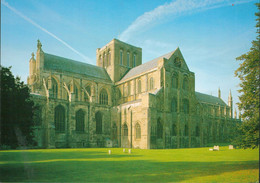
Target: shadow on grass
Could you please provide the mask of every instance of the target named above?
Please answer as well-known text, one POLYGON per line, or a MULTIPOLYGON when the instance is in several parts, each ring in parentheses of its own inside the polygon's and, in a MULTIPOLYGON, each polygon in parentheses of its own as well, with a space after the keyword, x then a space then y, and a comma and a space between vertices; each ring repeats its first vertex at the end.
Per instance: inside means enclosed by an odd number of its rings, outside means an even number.
POLYGON ((141 182, 175 182, 188 180, 195 177, 199 177, 211 175, 219 175, 223 173, 244 170, 259 169, 258 161, 242 161, 220 162, 158 162, 142 160, 133 160, 131 161, 70 161, 46 163, 16 164, 12 164, 0 165, 1 172, 0 173, 0 181, 33 181, 39 182, 43 181, 56 182, 62 182, 66 181, 73 182, 141 182))
POLYGON ((38 153, 27 151, 18 151, 16 152, 1 152, 0 161, 2 164, 9 163, 14 163, 31 162, 35 161, 37 162, 44 161, 48 162, 48 160, 53 161, 59 161, 59 159, 64 162, 67 158, 69 161, 73 161, 74 158, 76 161, 88 159, 109 158, 116 158, 133 157, 137 157, 142 155, 136 155, 124 153, 125 154, 114 154, 108 155, 108 152, 94 151, 71 151, 73 152, 68 151, 60 152, 61 151, 55 152, 36 152, 38 153))

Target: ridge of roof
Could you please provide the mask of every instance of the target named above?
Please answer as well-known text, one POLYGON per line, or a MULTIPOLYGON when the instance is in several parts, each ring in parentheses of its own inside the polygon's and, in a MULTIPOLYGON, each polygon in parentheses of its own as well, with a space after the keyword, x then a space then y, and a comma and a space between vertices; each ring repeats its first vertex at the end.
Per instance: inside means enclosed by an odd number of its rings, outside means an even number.
POLYGON ((210 95, 198 92, 195 91, 195 95, 198 100, 202 102, 213 104, 215 105, 218 104, 223 106, 227 106, 227 105, 222 99, 215 96, 210 95))
POLYGON ((101 67, 85 63, 62 57, 46 53, 44 53, 44 68, 48 70, 54 70, 58 71, 75 73, 98 78, 106 80, 111 82, 111 80, 105 69, 101 67))
POLYGON ((161 56, 147 62, 131 69, 128 72, 119 82, 122 82, 132 77, 148 71, 157 67, 158 63, 158 61, 162 58, 164 58, 169 59, 171 56, 178 48, 175 49, 175 50, 161 56))

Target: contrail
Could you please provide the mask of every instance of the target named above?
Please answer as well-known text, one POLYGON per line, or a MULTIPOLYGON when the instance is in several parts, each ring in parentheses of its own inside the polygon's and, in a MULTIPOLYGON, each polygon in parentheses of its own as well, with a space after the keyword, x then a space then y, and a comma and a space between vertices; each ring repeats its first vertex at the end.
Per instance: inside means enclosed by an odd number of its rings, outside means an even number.
MULTIPOLYGON (((148 27, 152 24, 160 24, 160 23, 163 18, 180 16, 192 13, 199 11, 203 11, 211 9, 219 8, 225 6, 232 6, 232 1, 228 0, 173 0, 172 2, 161 5, 150 11, 146 12, 140 16, 134 21, 119 35, 119 39, 123 41, 127 41, 136 33, 142 31, 148 27)), ((241 1, 237 1, 233 2, 233 3, 237 4, 241 4, 251 2, 254 0, 239 0, 241 1)))
POLYGON ((2 0, 1 3, 15 13, 36 27, 45 32, 63 44, 77 54, 82 57, 85 61, 90 62, 91 62, 91 59, 90 59, 83 54, 78 51, 72 47, 67 43, 58 37, 41 26, 29 18, 27 17, 23 14, 11 6, 4 0, 2 0))

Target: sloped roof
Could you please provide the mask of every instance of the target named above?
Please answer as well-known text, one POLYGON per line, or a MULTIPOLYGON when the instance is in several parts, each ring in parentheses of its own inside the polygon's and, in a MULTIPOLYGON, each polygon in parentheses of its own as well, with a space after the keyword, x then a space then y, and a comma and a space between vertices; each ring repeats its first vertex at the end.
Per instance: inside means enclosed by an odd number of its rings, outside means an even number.
POLYGON ((203 103, 207 103, 215 105, 218 104, 216 105, 226 106, 226 103, 220 98, 213 96, 197 92, 195 92, 195 95, 198 100, 203 103))
POLYGON ((110 77, 109 76, 104 68, 88 64, 80 62, 65 58, 53 55, 46 53, 44 53, 44 69, 51 70, 53 70, 61 72, 67 72, 79 74, 83 75, 97 78, 109 81, 111 81, 110 77))
POLYGON ((151 94, 157 95, 162 89, 162 87, 161 87, 157 89, 151 94))
POLYGON ((143 64, 133 68, 120 80, 120 82, 124 81, 132 77, 148 71, 153 69, 157 67, 158 63, 159 60, 163 58, 169 59, 176 50, 171 52, 154 59, 143 64))

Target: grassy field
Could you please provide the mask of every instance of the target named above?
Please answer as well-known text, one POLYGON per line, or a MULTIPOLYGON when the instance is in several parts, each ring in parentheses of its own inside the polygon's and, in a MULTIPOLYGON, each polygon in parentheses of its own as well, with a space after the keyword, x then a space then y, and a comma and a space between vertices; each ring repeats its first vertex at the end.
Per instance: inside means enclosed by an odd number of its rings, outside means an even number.
POLYGON ((0 151, 0 181, 41 182, 47 181, 50 182, 142 182, 259 182, 259 149, 251 150, 236 149, 230 150, 226 147, 220 147, 220 151, 209 151, 209 148, 172 149, 162 150, 148 150, 132 149, 132 154, 124 153, 122 148, 111 149, 113 154, 108 155, 108 149, 103 148, 99 149, 66 149, 26 150, 0 151))

